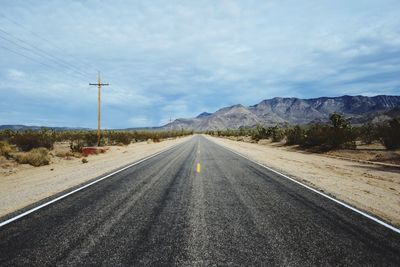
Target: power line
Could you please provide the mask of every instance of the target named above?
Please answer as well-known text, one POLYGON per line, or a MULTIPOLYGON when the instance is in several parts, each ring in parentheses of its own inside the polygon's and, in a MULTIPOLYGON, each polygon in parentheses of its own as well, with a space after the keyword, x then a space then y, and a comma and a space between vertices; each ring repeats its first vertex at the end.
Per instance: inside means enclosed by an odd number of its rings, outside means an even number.
POLYGON ((0 47, 13 53, 28 59, 34 62, 50 68, 53 68, 53 66, 51 66, 45 63, 39 61, 29 56, 28 56, 16 51, 9 48, 0 44, 0 47))
MULTIPOLYGON (((17 50, 17 51, 5 46, 0 44, 0 47, 8 51, 25 58, 30 60, 41 65, 46 67, 50 69, 54 69, 54 66, 48 64, 41 61, 36 58, 26 54, 22 53, 21 52, 17 50)), ((71 72, 70 74, 81 80, 87 80, 86 76, 80 76, 75 73, 71 72)), ((1 35, 0 37, 1 39, 1 35)))
POLYGON ((20 48, 30 52, 38 56, 42 57, 46 57, 48 58, 58 65, 64 67, 62 68, 67 68, 86 78, 87 78, 88 74, 76 69, 73 65, 71 68, 71 65, 60 59, 33 45, 32 45, 25 41, 21 39, 16 37, 0 28, 0 34, 0 38, 9 42, 20 48), (2 32, 13 38, 14 38, 14 40, 7 37, 1 34, 1 32, 2 32))
MULTIPOLYGON (((31 30, 22 24, 8 17, 1 12, 0 11, 0 16, 1 16, 7 20, 15 25, 16 25, 28 32, 32 35, 41 40, 45 42, 49 45, 54 47, 55 48, 60 51, 63 51, 63 48, 61 48, 48 39, 42 36, 31 30)), ((94 70, 96 69, 93 65, 89 65, 89 64, 76 58, 76 57, 70 55, 73 59, 82 65, 90 69, 94 70)))
MULTIPOLYGON (((0 35, 0 38, 24 50, 47 60, 49 58, 52 60, 53 64, 55 63, 64 68, 67 68, 75 72, 75 76, 78 77, 76 74, 79 74, 79 78, 87 80, 88 73, 82 72, 79 68, 60 58, 51 54, 36 46, 31 44, 24 40, 15 36, 12 34, 0 28, 0 32, 5 33, 0 35), (8 35, 14 39, 12 39, 5 37, 4 34, 8 35)), ((12 23, 22 28, 29 33, 39 39, 56 48, 57 49, 62 51, 63 49, 57 46, 46 38, 32 31, 22 24, 9 18, 0 11, 0 16, 1 16, 12 23)), ((16 51, 0 44, 0 47, 13 53, 28 59, 49 68, 54 68, 48 64, 34 58, 18 51, 16 51)), ((91 65, 89 65, 84 62, 77 60, 77 61, 93 70, 95 68, 91 65)))

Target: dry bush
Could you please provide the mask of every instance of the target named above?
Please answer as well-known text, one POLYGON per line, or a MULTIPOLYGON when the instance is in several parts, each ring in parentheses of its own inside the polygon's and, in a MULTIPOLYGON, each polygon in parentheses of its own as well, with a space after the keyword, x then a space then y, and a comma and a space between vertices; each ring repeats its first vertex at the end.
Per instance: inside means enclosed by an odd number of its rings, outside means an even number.
POLYGON ((49 151, 45 148, 41 147, 42 148, 35 148, 28 152, 15 154, 14 157, 17 162, 21 164, 29 164, 36 167, 40 166, 47 165, 50 163, 49 151))
POLYGON ((108 143, 112 145, 121 145, 121 146, 130 144, 133 138, 133 134, 129 132, 125 131, 107 131, 106 134, 105 134, 108 140, 108 143))
MULTIPOLYGON (((93 146, 97 145, 97 131, 89 130, 56 131, 46 128, 42 129, 37 131, 33 130, 16 131, 8 130, 4 130, 0 131, 0 141, 6 141, 16 146, 20 151, 29 151, 33 148, 44 147, 50 150, 54 148, 54 142, 69 142, 71 152, 81 152, 82 148, 86 146, 93 146)), ((151 138, 154 142, 158 142, 167 138, 172 138, 194 134, 193 131, 182 130, 168 131, 152 131, 148 130, 138 131, 124 131, 108 130, 102 131, 101 136, 100 145, 112 145, 119 144, 127 145, 132 142, 141 141, 145 141, 151 138)))
POLYGON ((28 130, 16 132, 11 136, 10 142, 16 145, 20 150, 25 151, 29 151, 34 148, 45 147, 43 148, 52 149, 54 144, 56 140, 56 132, 48 129, 43 129, 39 131, 28 130))
POLYGON ((10 158, 11 153, 15 151, 14 150, 13 148, 8 142, 4 141, 0 141, 0 156, 3 156, 8 159, 9 158, 10 158))

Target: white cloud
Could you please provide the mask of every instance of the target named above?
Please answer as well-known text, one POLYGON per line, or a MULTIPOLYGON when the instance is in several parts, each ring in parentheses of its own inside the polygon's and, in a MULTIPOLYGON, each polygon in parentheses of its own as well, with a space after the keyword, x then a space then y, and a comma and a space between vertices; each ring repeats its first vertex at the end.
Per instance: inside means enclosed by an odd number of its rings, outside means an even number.
POLYGON ((25 77, 25 73, 19 70, 13 69, 8 69, 7 74, 10 79, 15 80, 19 80, 25 77))
MULTIPOLYGON (((127 122, 131 123, 131 114, 139 114, 132 119, 136 123, 163 123, 169 120, 169 112, 173 118, 192 116, 198 112, 215 110, 226 104, 254 104, 267 97, 282 96, 313 96, 362 92, 394 93, 400 86, 398 80, 386 74, 400 70, 400 18, 400 2, 396 0, 312 1, 191 1, 127 1, 99 2, 94 0, 61 2, 57 1, 37 1, 34 6, 28 2, 17 2, 9 0, 1 3, 3 12, 26 27, 54 43, 57 47, 37 38, 25 30, 0 17, 2 28, 90 73, 90 77, 79 79, 58 65, 50 69, 4 50, 0 49, 0 88, 2 92, 22 94, 33 101, 47 103, 52 102, 73 106, 78 110, 96 104, 96 88, 87 86, 87 82, 94 82, 96 72, 99 68, 110 86, 103 89, 103 102, 106 107, 121 112, 127 122)), ((49 60, 38 58, 45 63, 52 64, 49 60)), ((105 123, 111 126, 116 122, 110 121, 105 123)))
POLYGON ((136 116, 128 119, 129 125, 131 127, 144 127, 152 125, 153 121, 147 117, 141 116, 136 116))

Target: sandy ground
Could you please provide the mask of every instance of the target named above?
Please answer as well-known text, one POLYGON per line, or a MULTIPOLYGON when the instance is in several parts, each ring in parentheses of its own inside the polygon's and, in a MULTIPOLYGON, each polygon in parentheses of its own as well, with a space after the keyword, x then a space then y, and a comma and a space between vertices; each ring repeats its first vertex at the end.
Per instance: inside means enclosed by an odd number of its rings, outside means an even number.
POLYGON ((135 143, 128 146, 114 146, 110 147, 107 153, 94 155, 87 157, 89 163, 83 164, 81 158, 76 158, 72 157, 67 160, 62 158, 54 158, 53 163, 49 165, 36 168, 25 164, 18 167, 18 171, 10 174, 0 173, 0 217, 50 196, 94 178, 113 170, 170 147, 184 141, 191 137, 185 137, 172 140, 168 140, 158 143, 150 143, 145 142, 135 143))
POLYGON ((357 147, 357 150, 348 150, 344 149, 329 151, 324 154, 333 156, 342 157, 351 159, 356 160, 360 160, 376 162, 385 164, 389 165, 391 164, 400 165, 400 150, 393 151, 384 149, 385 148, 379 149, 372 149, 371 146, 364 148, 357 147))
POLYGON ((298 151, 294 151, 289 147, 276 146, 269 144, 256 144, 234 141, 226 139, 206 136, 213 141, 245 155, 254 160, 290 176, 363 210, 373 214, 397 226, 400 226, 400 168, 394 168, 383 166, 368 164, 345 160, 332 158, 322 155, 298 151))

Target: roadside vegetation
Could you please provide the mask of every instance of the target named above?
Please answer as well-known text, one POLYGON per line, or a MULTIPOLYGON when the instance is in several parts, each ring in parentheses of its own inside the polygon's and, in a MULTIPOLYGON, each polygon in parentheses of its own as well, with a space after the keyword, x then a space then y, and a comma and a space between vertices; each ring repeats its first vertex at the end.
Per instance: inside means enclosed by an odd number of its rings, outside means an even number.
MULTIPOLYGON (((33 166, 41 166, 50 164, 52 155, 59 157, 82 157, 82 148, 84 147, 97 145, 97 131, 56 131, 46 128, 37 131, 31 130, 18 131, 6 130, 0 131, 0 157, 5 160, 14 161, 21 164, 29 164, 33 166), (58 143, 67 144, 68 150, 53 152, 54 146, 58 143)), ((187 131, 183 130, 175 131, 128 131, 107 130, 102 131, 101 144, 107 146, 113 145, 122 146, 128 145, 133 142, 140 142, 144 141, 159 142, 165 139, 185 136, 193 134, 193 131, 187 131)))
POLYGON ((400 118, 396 118, 386 122, 374 124, 370 123, 360 126, 355 126, 351 125, 350 120, 339 114, 333 113, 330 117, 330 123, 326 124, 317 123, 305 126, 297 125, 293 126, 277 124, 269 127, 260 124, 253 128, 241 128, 237 130, 226 130, 208 131, 205 133, 213 136, 230 137, 237 137, 238 140, 242 140, 245 137, 250 137, 252 142, 257 142, 262 139, 269 139, 273 142, 284 142, 288 145, 297 145, 301 148, 306 149, 312 149, 322 151, 326 151, 338 149, 356 149, 356 143, 369 144, 376 142, 380 142, 388 150, 400 149, 400 118))

